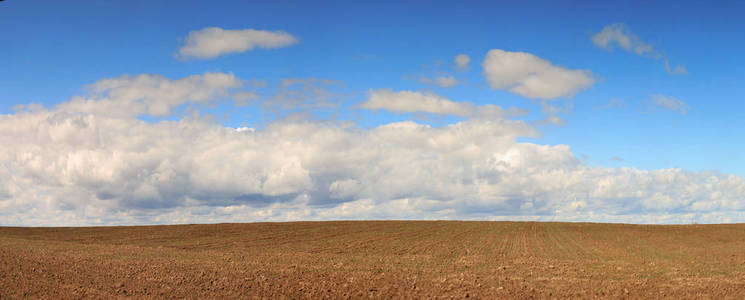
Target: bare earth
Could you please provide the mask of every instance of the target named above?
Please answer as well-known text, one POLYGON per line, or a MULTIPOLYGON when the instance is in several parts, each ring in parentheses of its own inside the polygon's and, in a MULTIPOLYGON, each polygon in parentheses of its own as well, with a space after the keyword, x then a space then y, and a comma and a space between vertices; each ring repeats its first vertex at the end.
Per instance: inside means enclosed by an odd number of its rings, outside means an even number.
POLYGON ((661 226, 573 223, 421 221, 360 221, 356 222, 311 222, 79 228, 18 228, 0 227, 0 299, 25 298, 99 298, 125 297, 146 298, 530 298, 721 298, 745 299, 745 224, 661 226))

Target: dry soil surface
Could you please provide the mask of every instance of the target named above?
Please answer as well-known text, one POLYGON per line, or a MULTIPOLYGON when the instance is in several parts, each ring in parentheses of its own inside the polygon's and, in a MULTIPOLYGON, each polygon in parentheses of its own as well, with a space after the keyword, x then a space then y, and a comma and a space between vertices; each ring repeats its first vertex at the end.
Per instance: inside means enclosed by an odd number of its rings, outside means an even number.
POLYGON ((356 222, 310 222, 118 227, 56 228, 22 228, 0 227, 0 299, 29 298, 341 298, 685 298, 745 299, 745 224, 663 226, 573 223, 421 221, 360 221, 356 222))

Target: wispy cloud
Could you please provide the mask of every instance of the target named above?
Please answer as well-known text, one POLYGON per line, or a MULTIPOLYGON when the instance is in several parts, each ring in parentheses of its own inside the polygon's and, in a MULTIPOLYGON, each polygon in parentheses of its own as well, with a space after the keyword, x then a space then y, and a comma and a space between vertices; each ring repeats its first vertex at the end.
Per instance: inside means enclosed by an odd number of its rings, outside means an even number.
POLYGON ((463 71, 468 70, 471 60, 470 56, 469 56, 465 54, 459 54, 454 57, 454 62, 456 69, 456 70, 463 71))
POLYGON ((341 90, 345 85, 343 81, 320 78, 287 78, 281 80, 276 87, 273 95, 268 101, 264 103, 264 106, 271 109, 312 109, 326 107, 334 107, 341 103, 345 95, 341 90))
POLYGON ((451 76, 441 76, 433 78, 423 77, 422 77, 418 80, 421 82, 427 84, 437 85, 437 86, 445 88, 449 88, 457 86, 459 82, 458 81, 455 77, 451 76))
POLYGON ((677 112, 684 115, 691 108, 687 104, 680 100, 674 97, 667 96, 659 94, 652 96, 653 103, 655 106, 677 112))
POLYGON ((681 64, 671 68, 668 58, 653 47, 653 46, 642 41, 640 37, 632 33, 626 25, 621 23, 615 23, 604 27, 600 32, 592 36, 592 41, 597 47, 609 50, 615 45, 628 52, 634 53, 638 55, 649 57, 662 61, 665 69, 669 74, 687 74, 687 70, 681 64))
POLYGON ((603 105, 597 107, 597 109, 606 109, 621 108, 625 108, 628 104, 624 101, 619 99, 613 98, 603 105))

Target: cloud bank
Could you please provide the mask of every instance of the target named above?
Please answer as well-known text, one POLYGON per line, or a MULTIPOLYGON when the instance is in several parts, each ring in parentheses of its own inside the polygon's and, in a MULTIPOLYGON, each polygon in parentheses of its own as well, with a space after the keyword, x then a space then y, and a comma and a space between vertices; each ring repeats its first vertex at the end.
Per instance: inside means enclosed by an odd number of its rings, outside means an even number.
POLYGON ((484 75, 488 83, 492 89, 505 90, 532 99, 553 99, 563 97, 570 97, 578 92, 591 86, 595 81, 590 71, 584 70, 574 70, 552 65, 552 63, 546 60, 525 52, 511 52, 498 49, 493 49, 488 52, 482 64, 484 75))
POLYGON ((249 29, 235 30, 228 30, 216 27, 209 27, 203 29, 190 32, 185 39, 185 44, 178 51, 178 56, 182 58, 191 59, 211 59, 225 54, 245 52, 256 48, 269 49, 274 49, 289 46, 298 43, 297 38, 283 31, 273 31, 249 29))
MULTIPOLYGON (((419 111, 466 116, 464 120, 439 128, 409 121, 389 123, 368 129, 330 121, 278 120, 259 129, 226 127, 197 116, 147 123, 131 113, 116 115, 72 105, 77 99, 48 109, 38 108, 0 116, 0 143, 10 146, 0 148, 0 219, 4 225, 71 225, 268 221, 331 219, 525 219, 645 222, 721 222, 745 218, 745 178, 709 171, 693 172, 676 169, 647 170, 588 166, 575 156, 568 146, 519 142, 519 137, 536 137, 537 131, 529 123, 497 116, 486 118, 473 117, 473 106, 438 96, 405 91, 375 90, 363 106, 403 112, 419 111)), ((92 107, 135 103, 133 111, 148 112, 150 103, 159 103, 161 89, 140 89, 134 78, 157 78, 168 83, 181 82, 154 75, 142 75, 99 81, 101 89, 91 88, 91 95, 80 96, 92 107), (131 94, 121 87, 132 86, 131 94)), ((191 101, 213 101, 238 80, 225 73, 219 84, 202 84, 205 75, 197 75, 200 88, 182 96, 191 101)))

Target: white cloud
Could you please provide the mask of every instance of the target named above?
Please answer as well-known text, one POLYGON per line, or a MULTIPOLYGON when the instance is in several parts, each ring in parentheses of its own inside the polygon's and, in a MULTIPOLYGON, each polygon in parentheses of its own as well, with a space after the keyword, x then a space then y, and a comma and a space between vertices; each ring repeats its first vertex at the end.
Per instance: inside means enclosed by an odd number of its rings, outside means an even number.
POLYGON ((680 100, 676 98, 668 96, 657 94, 652 96, 652 100, 654 101, 654 105, 673 111, 679 112, 681 114, 685 115, 690 108, 687 104, 680 100))
POLYGON ((448 88, 456 86, 458 84, 458 80, 455 77, 451 76, 441 76, 439 77, 434 78, 430 78, 424 77, 420 78, 420 82, 427 84, 433 84, 444 88, 448 88))
POLYGON ((434 93, 424 93, 409 91, 401 91, 395 92, 390 89, 371 90, 369 99, 360 105, 362 108, 374 110, 381 109, 401 113, 412 113, 419 112, 475 118, 475 117, 496 118, 503 118, 512 115, 522 113, 517 110, 504 111, 501 107, 489 104, 481 106, 477 106, 469 102, 456 102, 448 99, 434 93))
MULTIPOLYGON (((225 127, 195 116, 154 123, 141 121, 132 115, 119 117, 91 112, 68 112, 61 105, 0 116, 0 162, 0 223, 7 225, 60 225, 160 223, 403 218, 428 219, 497 219, 671 222, 745 220, 745 178, 714 172, 691 172, 678 169, 647 170, 588 166, 575 156, 567 145, 542 145, 518 141, 518 137, 534 137, 537 131, 525 122, 499 118, 473 118, 438 128, 409 121, 386 124, 368 129, 331 122, 277 121, 258 129, 225 127)), ((402 106, 401 111, 424 110, 469 114, 465 106, 438 96, 382 90, 380 107, 388 106, 387 96, 432 104, 436 109, 425 106, 402 106)))
POLYGON ((591 38, 594 44, 598 47, 608 50, 612 49, 615 44, 626 51, 640 55, 654 58, 662 61, 666 71, 671 74, 687 74, 685 67, 681 65, 671 68, 668 59, 661 53, 648 44, 643 42, 640 37, 632 33, 626 25, 621 23, 617 23, 606 26, 598 33, 591 38))
POLYGON ((157 75, 144 74, 136 76, 123 75, 119 77, 100 80, 88 86, 89 95, 74 97, 71 101, 58 105, 61 110, 113 116, 127 116, 147 114, 154 116, 166 116, 170 114, 172 109, 187 103, 208 103, 220 97, 228 97, 233 90, 242 86, 242 82, 231 73, 212 73, 208 72, 201 75, 194 75, 175 80, 170 79, 157 75))
POLYGON ((535 99, 551 99, 563 97, 570 97, 578 92, 591 86, 594 82, 591 72, 586 70, 573 70, 553 65, 548 61, 525 52, 512 52, 496 49, 489 51, 482 64, 487 82, 494 89, 506 90, 525 97, 535 99))
POLYGON ((469 68, 469 64, 471 60, 470 56, 469 56, 465 54, 459 54, 454 57, 454 61, 456 68, 456 69, 461 71, 466 70, 469 68))
POLYGON ((189 32, 185 40, 185 45, 180 48, 178 52, 179 56, 183 58, 204 59, 214 58, 225 54, 245 52, 256 48, 271 49, 280 48, 299 43, 297 38, 283 31, 273 31, 249 29, 235 30, 228 30, 216 27, 211 27, 189 32))

